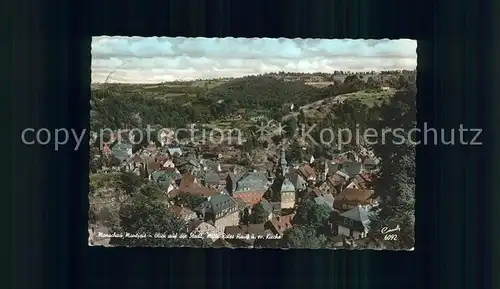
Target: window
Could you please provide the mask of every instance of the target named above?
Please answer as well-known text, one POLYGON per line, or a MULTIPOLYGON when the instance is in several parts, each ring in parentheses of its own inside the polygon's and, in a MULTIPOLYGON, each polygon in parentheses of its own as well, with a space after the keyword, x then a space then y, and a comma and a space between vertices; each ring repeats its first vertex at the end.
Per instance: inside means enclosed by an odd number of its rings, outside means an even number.
POLYGON ((348 224, 348 219, 346 218, 344 218, 344 224, 348 225, 346 224, 348 224))

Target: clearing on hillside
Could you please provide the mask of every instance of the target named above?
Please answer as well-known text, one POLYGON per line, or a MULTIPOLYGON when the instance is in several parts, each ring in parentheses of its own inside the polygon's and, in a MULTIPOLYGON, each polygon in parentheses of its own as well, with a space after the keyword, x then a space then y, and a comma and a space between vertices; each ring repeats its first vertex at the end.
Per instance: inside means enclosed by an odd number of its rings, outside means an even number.
POLYGON ((366 105, 370 107, 374 107, 373 106, 382 104, 385 100, 388 100, 394 95, 395 91, 393 90, 389 90, 387 91, 369 92, 363 91, 342 95, 342 96, 346 101, 353 100, 359 100, 366 105))

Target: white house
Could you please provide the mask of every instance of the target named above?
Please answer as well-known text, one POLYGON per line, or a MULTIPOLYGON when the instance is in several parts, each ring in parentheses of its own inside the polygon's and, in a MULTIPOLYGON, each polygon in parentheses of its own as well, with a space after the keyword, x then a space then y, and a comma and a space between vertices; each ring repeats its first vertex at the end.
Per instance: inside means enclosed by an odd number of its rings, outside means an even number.
POLYGON ((345 188, 357 189, 361 189, 360 188, 355 182, 351 181, 345 188))
POLYGON ((194 220, 189 224, 188 229, 189 235, 195 238, 203 237, 209 239, 213 242, 218 239, 219 239, 221 235, 218 229, 213 225, 202 220, 194 220))
POLYGON ((163 165, 163 167, 168 168, 175 168, 175 164, 169 159, 165 161, 163 165))

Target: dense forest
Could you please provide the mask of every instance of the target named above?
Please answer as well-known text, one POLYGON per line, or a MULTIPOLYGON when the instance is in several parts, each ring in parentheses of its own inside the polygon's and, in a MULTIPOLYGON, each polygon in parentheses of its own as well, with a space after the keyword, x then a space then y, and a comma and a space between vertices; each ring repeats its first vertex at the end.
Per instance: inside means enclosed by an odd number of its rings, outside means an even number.
POLYGON ((289 102, 299 105, 303 105, 326 96, 325 91, 306 85, 302 82, 297 81, 291 82, 287 82, 281 79, 263 76, 247 76, 227 83, 210 90, 206 95, 207 98, 213 100, 222 100, 230 105, 235 104, 240 108, 257 109, 259 110, 279 107, 283 104, 289 102))
POLYGON ((300 75, 293 82, 272 75, 250 76, 230 80, 213 87, 209 85, 192 86, 184 84, 164 84, 156 86, 143 87, 135 85, 112 85, 92 90, 91 99, 91 130, 106 128, 114 129, 158 125, 164 127, 182 127, 190 123, 205 122, 235 114, 240 109, 244 109, 248 112, 279 119, 284 103, 293 103, 298 106, 334 96, 364 90, 376 90, 385 85, 398 86, 398 83, 406 81, 415 74, 399 74, 368 76, 361 74, 354 74, 348 75, 341 81, 336 80, 326 87, 315 87, 307 84, 300 75))

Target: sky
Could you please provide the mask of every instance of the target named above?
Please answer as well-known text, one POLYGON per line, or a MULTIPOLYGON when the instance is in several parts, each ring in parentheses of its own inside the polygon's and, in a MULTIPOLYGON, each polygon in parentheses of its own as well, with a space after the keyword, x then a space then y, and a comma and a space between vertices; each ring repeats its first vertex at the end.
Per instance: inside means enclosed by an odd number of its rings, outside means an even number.
POLYGON ((417 64, 417 41, 407 39, 393 40, 385 39, 379 40, 337 39, 231 38, 137 37, 100 36, 92 38, 92 83, 113 83, 159 83, 165 81, 236 77, 282 71, 287 72, 302 72, 307 73, 320 72, 331 73, 336 70, 351 71, 375 71, 395 69, 415 69, 417 64))

